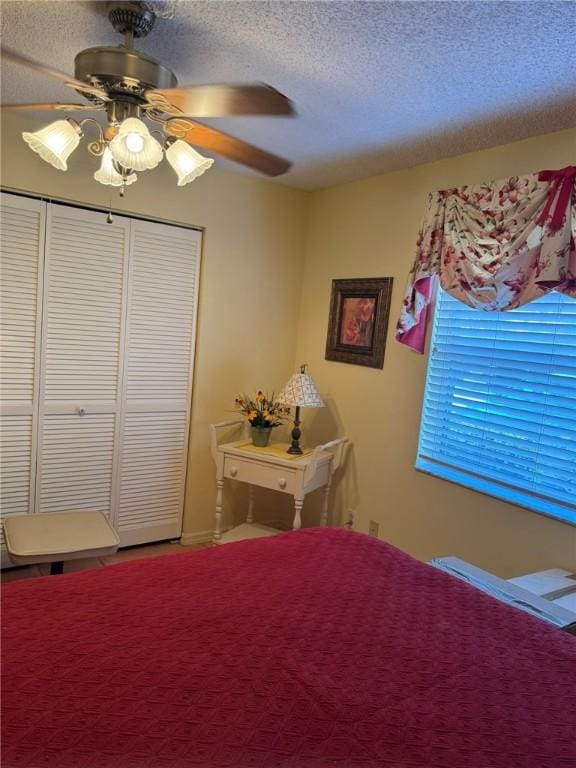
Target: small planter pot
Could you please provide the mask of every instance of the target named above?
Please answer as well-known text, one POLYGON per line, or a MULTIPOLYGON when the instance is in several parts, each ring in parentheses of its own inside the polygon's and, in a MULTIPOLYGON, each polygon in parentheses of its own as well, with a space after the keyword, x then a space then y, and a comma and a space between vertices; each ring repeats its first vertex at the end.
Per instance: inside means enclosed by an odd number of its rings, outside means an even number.
POLYGON ((252 440, 253 445, 260 447, 265 447, 268 445, 270 437, 272 431, 272 427, 253 427, 251 428, 252 440))

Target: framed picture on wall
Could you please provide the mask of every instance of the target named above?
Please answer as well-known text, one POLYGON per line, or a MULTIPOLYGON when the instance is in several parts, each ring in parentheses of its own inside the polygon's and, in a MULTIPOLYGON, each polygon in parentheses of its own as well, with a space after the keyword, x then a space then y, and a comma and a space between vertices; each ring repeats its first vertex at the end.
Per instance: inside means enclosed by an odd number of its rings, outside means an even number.
POLYGON ((325 359, 329 360, 378 368, 383 368, 385 346, 393 278, 379 278, 339 279, 332 281, 332 289, 325 359))

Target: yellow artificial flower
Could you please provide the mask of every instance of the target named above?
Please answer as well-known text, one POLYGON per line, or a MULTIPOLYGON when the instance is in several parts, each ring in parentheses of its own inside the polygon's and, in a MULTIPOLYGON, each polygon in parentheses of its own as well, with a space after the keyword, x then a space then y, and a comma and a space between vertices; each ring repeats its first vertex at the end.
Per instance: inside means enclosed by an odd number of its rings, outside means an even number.
POLYGON ((278 403, 274 402, 273 394, 271 400, 268 395, 261 390, 257 390, 253 396, 243 395, 237 394, 234 400, 235 408, 240 411, 247 421, 258 426, 278 426, 284 418, 284 412, 289 412, 289 409, 278 403))

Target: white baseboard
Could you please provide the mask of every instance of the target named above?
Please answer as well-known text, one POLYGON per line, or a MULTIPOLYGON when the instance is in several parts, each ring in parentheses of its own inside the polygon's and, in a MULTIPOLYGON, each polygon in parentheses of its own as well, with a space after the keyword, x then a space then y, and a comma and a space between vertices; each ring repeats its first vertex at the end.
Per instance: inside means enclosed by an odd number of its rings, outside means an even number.
POLYGON ((276 519, 276 520, 267 519, 261 521, 261 524, 278 530, 284 532, 292 530, 291 525, 284 520, 280 520, 276 519))
POLYGON ((196 544, 208 543, 212 541, 213 535, 213 529, 208 531, 204 531, 188 533, 183 533, 180 538, 180 543, 184 546, 188 546, 196 544))
MULTIPOLYGON (((210 543, 213 539, 213 530, 205 531, 187 533, 183 533, 180 538, 180 544, 184 546, 188 546, 196 544, 210 543)), ((272 524, 271 527, 277 527, 281 530, 291 530, 285 524, 281 523, 277 525, 272 524)), ((238 526, 222 526, 222 535, 238 526)))
POLYGON ((15 563, 12 562, 6 550, 3 547, 0 551, 0 568, 5 569, 17 567, 15 563))

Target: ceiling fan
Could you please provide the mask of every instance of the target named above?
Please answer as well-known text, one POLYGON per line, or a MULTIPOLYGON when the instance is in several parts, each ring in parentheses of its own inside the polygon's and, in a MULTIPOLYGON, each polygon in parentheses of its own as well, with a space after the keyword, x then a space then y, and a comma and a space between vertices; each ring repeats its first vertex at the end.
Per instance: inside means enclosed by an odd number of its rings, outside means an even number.
POLYGON ((205 149, 272 177, 285 173, 292 166, 289 161, 200 122, 195 118, 247 115, 292 116, 296 114, 292 101, 267 84, 179 86, 174 72, 160 62, 133 48, 134 38, 143 38, 152 30, 157 16, 153 3, 130 1, 107 2, 108 18, 116 31, 124 35, 124 43, 116 47, 96 47, 83 50, 76 55, 74 77, 6 48, 1 49, 4 58, 62 82, 86 99, 90 103, 43 103, 2 105, 3 109, 23 111, 46 110, 61 112, 106 111, 108 127, 103 131, 98 121, 90 117, 81 120, 61 119, 37 132, 22 134, 29 146, 55 167, 66 171, 68 155, 77 147, 85 127, 92 123, 98 132, 98 138, 87 146, 91 153, 102 158, 102 165, 94 177, 102 183, 123 188, 136 180, 136 172, 155 167, 166 153, 166 158, 177 174, 180 186, 192 181, 212 165, 213 160, 203 157, 195 148, 205 149), (143 118, 158 124, 162 128, 150 131, 143 118))

